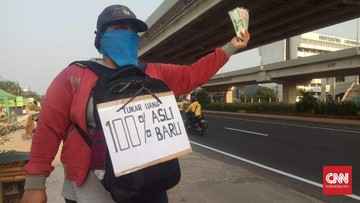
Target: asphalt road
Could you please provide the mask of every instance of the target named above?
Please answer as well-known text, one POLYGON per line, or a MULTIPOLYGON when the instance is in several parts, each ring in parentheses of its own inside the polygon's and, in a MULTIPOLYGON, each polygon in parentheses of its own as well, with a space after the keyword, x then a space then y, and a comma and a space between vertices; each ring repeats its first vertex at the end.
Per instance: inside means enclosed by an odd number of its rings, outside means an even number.
POLYGON ((342 125, 330 124, 317 124, 310 122, 300 122, 280 120, 268 118, 248 117, 238 115, 216 114, 206 113, 205 115, 210 127, 207 131, 205 137, 190 135, 190 140, 195 143, 209 147, 234 156, 242 158, 263 166, 286 173, 297 178, 304 179, 311 184, 322 184, 322 178, 323 166, 352 166, 353 182, 353 194, 360 197, 360 163, 360 130, 356 128, 350 128, 342 125))

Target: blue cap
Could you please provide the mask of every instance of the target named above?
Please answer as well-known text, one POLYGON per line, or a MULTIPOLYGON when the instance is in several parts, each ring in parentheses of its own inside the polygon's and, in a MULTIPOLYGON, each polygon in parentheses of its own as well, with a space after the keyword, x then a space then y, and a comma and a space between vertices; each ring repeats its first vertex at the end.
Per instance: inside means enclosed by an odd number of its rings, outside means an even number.
POLYGON ((98 50, 99 49, 100 39, 101 35, 104 31, 107 25, 111 24, 111 23, 119 21, 120 22, 122 21, 130 23, 134 26, 137 32, 142 32, 147 31, 148 27, 145 22, 141 21, 142 20, 137 19, 136 15, 127 7, 122 5, 112 5, 107 7, 106 7, 98 17, 97 24, 97 31, 95 31, 96 36, 95 41, 95 46, 98 50))

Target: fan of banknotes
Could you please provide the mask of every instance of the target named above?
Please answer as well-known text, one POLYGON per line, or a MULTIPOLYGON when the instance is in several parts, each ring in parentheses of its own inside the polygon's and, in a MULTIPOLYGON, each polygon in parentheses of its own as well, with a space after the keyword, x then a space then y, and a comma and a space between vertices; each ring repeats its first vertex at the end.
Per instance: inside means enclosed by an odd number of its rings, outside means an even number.
POLYGON ((240 32, 244 32, 245 29, 248 29, 249 21, 249 14, 248 10, 242 7, 236 7, 236 8, 228 12, 232 21, 236 35, 239 36, 240 36, 240 32))

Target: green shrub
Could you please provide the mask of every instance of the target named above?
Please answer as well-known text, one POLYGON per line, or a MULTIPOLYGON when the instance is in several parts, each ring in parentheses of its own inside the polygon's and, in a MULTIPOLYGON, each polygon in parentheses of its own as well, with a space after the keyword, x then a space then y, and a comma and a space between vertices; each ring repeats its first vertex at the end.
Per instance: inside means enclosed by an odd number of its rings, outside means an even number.
POLYGON ((222 111, 233 112, 237 112, 242 111, 254 113, 273 113, 284 114, 289 113, 293 116, 293 113, 310 113, 314 115, 324 115, 348 117, 359 116, 360 108, 360 104, 351 101, 341 102, 331 101, 323 102, 316 99, 310 99, 310 101, 306 99, 299 102, 295 104, 280 103, 276 102, 272 103, 267 102, 257 103, 242 102, 232 103, 211 103, 204 108, 206 110, 222 111))
POLYGON ((313 96, 311 92, 301 91, 300 94, 300 101, 296 103, 295 107, 295 111, 301 113, 313 113, 314 109, 316 109, 318 104, 318 99, 314 97, 313 96))
POLYGON ((285 112, 294 112, 294 104, 276 103, 270 103, 266 102, 262 103, 248 103, 242 102, 244 103, 211 103, 204 109, 211 110, 220 111, 237 112, 241 111, 261 113, 261 112, 265 113, 278 112, 284 113, 285 112))
POLYGON ((210 104, 210 100, 209 93, 205 91, 198 91, 196 94, 196 96, 198 100, 198 101, 202 106, 203 107, 204 107, 209 104, 210 104))
POLYGON ((319 102, 317 106, 314 110, 314 113, 317 114, 327 115, 342 116, 357 116, 357 115, 360 110, 360 105, 354 102, 350 101, 337 102, 333 101, 328 101, 324 102, 319 102))

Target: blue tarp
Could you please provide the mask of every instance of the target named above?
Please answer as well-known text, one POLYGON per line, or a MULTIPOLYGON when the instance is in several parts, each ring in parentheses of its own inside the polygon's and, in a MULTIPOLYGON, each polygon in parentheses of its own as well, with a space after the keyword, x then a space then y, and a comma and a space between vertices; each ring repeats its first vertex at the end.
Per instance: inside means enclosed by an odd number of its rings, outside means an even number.
POLYGON ((29 152, 23 152, 13 151, 9 151, 11 152, 0 153, 0 164, 7 164, 20 162, 29 160, 29 152))

